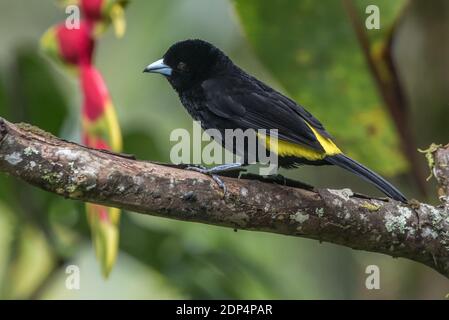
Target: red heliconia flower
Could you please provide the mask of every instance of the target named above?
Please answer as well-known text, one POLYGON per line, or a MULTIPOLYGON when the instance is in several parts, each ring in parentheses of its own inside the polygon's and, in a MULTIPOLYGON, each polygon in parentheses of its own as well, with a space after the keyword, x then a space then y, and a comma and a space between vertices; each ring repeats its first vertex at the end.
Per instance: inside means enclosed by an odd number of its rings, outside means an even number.
POLYGON ((122 145, 122 139, 118 122, 114 107, 105 83, 99 71, 92 65, 82 65, 80 68, 80 83, 84 98, 82 108, 83 128, 83 132, 87 140, 85 144, 90 147, 101 149, 109 149, 117 152, 121 151, 122 145), (101 140, 105 142, 100 144, 101 140))
MULTIPOLYGON (((61 63, 68 69, 74 68, 79 79, 83 95, 82 116, 82 136, 83 144, 89 147, 120 152, 122 148, 122 140, 121 131, 113 104, 105 82, 99 71, 92 64, 96 37, 109 25, 113 24, 118 35, 123 35, 125 28, 124 13, 123 9, 127 1, 121 0, 77 0, 74 2, 81 7, 83 17, 79 28, 69 28, 64 22, 52 27, 42 36, 41 44, 44 51, 61 63)), ((110 208, 88 203, 86 206, 88 219, 92 232, 92 237, 96 253, 101 265, 103 274, 107 276, 110 272, 116 260, 118 249, 120 209, 110 208)), ((69 0, 73 5, 73 0, 69 0)))
POLYGON ((79 65, 84 64, 90 64, 92 60, 92 56, 94 48, 94 43, 91 34, 91 26, 84 21, 80 21, 80 28, 68 29, 65 24, 59 24, 56 28, 56 35, 62 59, 67 63, 75 64, 79 65))
POLYGON ((87 117, 89 121, 94 121, 98 119, 104 112, 105 107, 106 107, 110 100, 109 94, 103 79, 101 75, 94 66, 90 65, 86 65, 81 67, 81 87, 84 94, 83 110, 83 114, 87 117))
MULTIPOLYGON (((80 66, 79 71, 80 83, 84 98, 82 108, 82 124, 83 144, 89 147, 105 150, 112 150, 118 152, 122 150, 122 139, 120 129, 115 110, 105 83, 100 73, 93 65, 88 64, 80 66)), ((92 232, 92 236, 97 256, 101 263, 103 275, 107 276, 111 270, 117 257, 119 236, 118 229, 120 210, 91 204, 86 204, 88 219, 92 232)))
POLYGON ((124 8, 127 4, 129 0, 78 0, 79 5, 84 16, 94 27, 94 36, 102 33, 111 22, 114 27, 117 36, 122 37, 125 31, 126 25, 124 14, 124 8))
POLYGON ((80 6, 83 13, 88 20, 95 21, 100 20, 102 17, 103 5, 105 1, 103 0, 80 0, 80 6))
POLYGON ((91 63, 94 49, 94 42, 91 33, 91 27, 84 21, 80 21, 80 29, 70 29, 63 23, 59 24, 48 29, 42 38, 41 42, 43 50, 62 64, 73 66, 77 66, 91 63))

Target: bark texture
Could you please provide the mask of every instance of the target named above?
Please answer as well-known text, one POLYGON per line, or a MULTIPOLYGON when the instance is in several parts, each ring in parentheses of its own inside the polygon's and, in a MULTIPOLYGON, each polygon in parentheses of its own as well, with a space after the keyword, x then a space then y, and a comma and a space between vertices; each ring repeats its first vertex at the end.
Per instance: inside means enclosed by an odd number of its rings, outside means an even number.
POLYGON ((199 173, 150 162, 138 161, 127 157, 91 149, 59 139, 37 128, 24 124, 12 124, 0 118, 0 171, 20 179, 37 187, 70 199, 116 207, 140 213, 187 221, 192 221, 240 229, 263 231, 326 241, 356 249, 382 253, 395 257, 402 257, 423 263, 449 278, 449 205, 447 200, 449 192, 449 145, 435 149, 430 155, 434 160, 432 171, 439 183, 442 205, 436 206, 412 201, 408 205, 389 199, 372 198, 354 193, 349 189, 338 190, 328 189, 305 189, 249 179, 222 177, 228 188, 226 196, 211 178, 199 173))

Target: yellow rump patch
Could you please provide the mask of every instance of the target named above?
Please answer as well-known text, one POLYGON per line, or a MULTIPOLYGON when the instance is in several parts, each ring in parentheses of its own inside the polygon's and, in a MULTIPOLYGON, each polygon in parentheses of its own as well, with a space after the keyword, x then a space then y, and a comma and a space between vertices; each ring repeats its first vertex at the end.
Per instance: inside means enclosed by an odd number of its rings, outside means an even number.
POLYGON ((282 140, 278 140, 277 147, 275 143, 270 144, 270 137, 266 137, 266 145, 268 150, 271 150, 280 156, 293 156, 313 161, 320 160, 326 156, 333 155, 341 153, 341 150, 336 146, 332 140, 323 136, 319 133, 311 126, 307 124, 310 128, 323 148, 325 152, 320 152, 313 149, 309 147, 282 140))

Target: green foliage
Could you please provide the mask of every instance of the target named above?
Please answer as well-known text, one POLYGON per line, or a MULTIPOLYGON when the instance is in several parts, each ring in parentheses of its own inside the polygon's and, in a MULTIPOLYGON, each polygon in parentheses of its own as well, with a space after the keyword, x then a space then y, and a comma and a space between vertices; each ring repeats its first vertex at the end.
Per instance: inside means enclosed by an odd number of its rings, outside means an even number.
MULTIPOLYGON (((282 0, 274 4, 268 1, 246 0, 233 2, 247 36, 255 51, 260 59, 292 97, 320 119, 342 147, 345 152, 376 170, 388 175, 403 171, 406 167, 406 162, 400 150, 397 136, 391 120, 383 107, 379 95, 345 11, 340 1, 282 0)), ((382 30, 391 22, 397 7, 397 1, 379 1, 383 18, 384 8, 388 9, 385 20, 381 20, 382 30)), ((364 9, 369 2, 364 1, 359 6, 364 9)), ((383 33, 374 31, 372 35, 378 37, 383 33)), ((364 10, 359 12, 364 22, 364 10)))
POLYGON ((156 160, 161 159, 162 155, 153 136, 143 131, 134 130, 124 134, 124 152, 128 154, 134 155, 137 159, 142 160, 156 160), (143 149, 142 146, 146 146, 143 149))
POLYGON ((54 134, 58 134, 67 115, 68 108, 67 103, 62 93, 49 70, 47 63, 32 50, 23 50, 18 53, 16 60, 17 72, 17 80, 15 84, 16 92, 14 103, 14 108, 20 108, 22 113, 18 121, 29 122, 36 126, 54 134))
MULTIPOLYGON (((11 204, 14 202, 12 198, 12 193, 10 185, 12 179, 3 175, 1 176, 0 177, 0 199, 11 204)), ((7 105, 7 102, 6 91, 3 85, 3 81, 0 81, 0 117, 3 117, 8 118, 10 114, 9 109, 7 105)), ((1 78, 0 76, 0 80, 3 80, 2 76, 1 78)))
POLYGON ((9 275, 7 268, 8 262, 11 252, 13 248, 14 230, 15 225, 14 212, 4 203, 0 201, 0 298, 6 297, 6 290, 7 292, 6 284, 9 275))
MULTIPOLYGON (((4 79, 7 79, 8 83, 4 90, 0 90, 5 98, 0 93, 0 111, 8 115, 8 121, 32 123, 38 127, 57 135, 60 133, 63 123, 68 115, 68 106, 65 98, 49 69, 49 65, 37 54, 35 48, 26 47, 17 51, 11 74, 6 75, 4 79)), ((29 211, 36 210, 31 214, 45 216, 47 212, 46 208, 54 197, 30 186, 24 185, 12 178, 2 176, 0 183, 0 197, 12 207, 18 210, 29 211), (23 201, 26 197, 27 201, 23 201)))
MULTIPOLYGON (((5 298, 27 298, 45 277, 53 262, 52 253, 54 243, 49 239, 55 231, 48 228, 50 208, 56 203, 62 200, 10 177, 2 175, 0 179, 0 229, 8 241, 2 241, 2 254, 0 258, 0 297, 5 298), (33 271, 28 270, 32 263, 33 271), (10 229, 7 233, 4 228, 10 229)), ((63 123, 67 115, 68 106, 62 93, 48 67, 47 63, 37 55, 34 48, 25 48, 18 51, 14 58, 12 72, 6 73, 0 86, 0 116, 6 117, 10 121, 16 122, 21 121, 35 124, 42 128, 55 134, 59 134, 63 123)), ((58 213, 64 217, 66 211, 58 213)), ((66 203, 72 208, 74 203, 66 203)))
POLYGON ((9 114, 7 113, 7 109, 6 92, 4 87, 3 78, 0 73, 0 117, 8 118, 9 114))
POLYGON ((189 298, 198 299, 211 299, 216 298, 228 299, 233 298, 242 299, 254 293, 252 289, 263 296, 274 294, 275 283, 269 273, 265 271, 263 266, 255 263, 248 257, 238 251, 237 247, 223 242, 208 245, 204 242, 214 242, 214 234, 205 232, 202 236, 196 237, 176 229, 173 223, 169 229, 162 228, 158 229, 155 225, 164 225, 164 221, 160 221, 156 218, 145 217, 149 226, 143 226, 138 223, 141 219, 130 219, 126 214, 122 221, 122 230, 121 249, 145 264, 162 273, 171 284, 175 286, 189 298))

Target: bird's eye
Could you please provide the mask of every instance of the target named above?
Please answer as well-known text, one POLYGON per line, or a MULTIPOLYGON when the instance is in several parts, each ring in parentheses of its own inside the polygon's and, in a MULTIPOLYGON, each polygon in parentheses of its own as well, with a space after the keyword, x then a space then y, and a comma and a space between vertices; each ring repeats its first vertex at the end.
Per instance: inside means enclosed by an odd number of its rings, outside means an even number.
POLYGON ((179 62, 177 66, 177 69, 184 72, 188 72, 189 70, 189 68, 185 62, 179 62))

